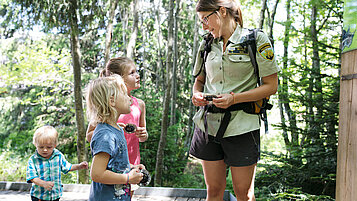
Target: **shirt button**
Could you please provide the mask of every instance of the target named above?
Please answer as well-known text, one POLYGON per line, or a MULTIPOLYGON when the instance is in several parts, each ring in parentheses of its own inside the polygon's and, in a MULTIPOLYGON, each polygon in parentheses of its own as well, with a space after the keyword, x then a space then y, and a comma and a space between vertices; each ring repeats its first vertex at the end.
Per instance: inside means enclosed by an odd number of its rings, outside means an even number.
POLYGON ((221 84, 224 82, 220 81, 220 85, 221 84))
POLYGON ((217 121, 220 122, 220 120, 217 121))
POLYGON ((222 70, 222 66, 221 65, 220 70, 222 70))
POLYGON ((239 60, 242 60, 242 57, 239 57, 239 60))

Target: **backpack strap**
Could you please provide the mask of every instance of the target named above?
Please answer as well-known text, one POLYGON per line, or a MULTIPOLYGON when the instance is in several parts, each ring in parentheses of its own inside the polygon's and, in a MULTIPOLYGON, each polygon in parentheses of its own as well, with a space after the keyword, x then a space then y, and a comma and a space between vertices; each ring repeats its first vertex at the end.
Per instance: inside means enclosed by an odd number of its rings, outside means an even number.
POLYGON ((259 29, 249 29, 249 33, 247 36, 247 38, 244 44, 247 45, 248 53, 250 57, 252 65, 253 65, 254 71, 257 77, 257 82, 258 86, 261 86, 262 82, 259 73, 259 67, 256 59, 256 55, 257 49, 256 42, 257 32, 261 30, 259 29))
POLYGON ((204 74, 206 72, 205 69, 205 63, 207 59, 207 57, 209 53, 211 50, 211 46, 214 39, 213 35, 210 33, 204 37, 205 42, 205 46, 204 49, 199 53, 202 55, 200 55, 203 60, 199 71, 196 75, 193 75, 195 79, 199 74, 200 74, 203 69, 204 74))
MULTIPOLYGON (((261 86, 262 85, 262 81, 260 76, 259 73, 259 67, 256 58, 257 46, 256 44, 257 32, 262 30, 258 29, 249 29, 249 33, 247 36, 246 40, 243 44, 247 46, 249 57, 250 55, 251 62, 253 66, 255 74, 256 74, 257 78, 257 82, 258 86, 261 86)), ((272 106, 268 101, 267 99, 263 99, 262 107, 266 107, 262 110, 264 111, 259 115, 262 120, 263 120, 265 129, 265 133, 267 133, 269 132, 268 128, 267 111, 266 113, 267 108, 269 111, 272 107, 272 106)))

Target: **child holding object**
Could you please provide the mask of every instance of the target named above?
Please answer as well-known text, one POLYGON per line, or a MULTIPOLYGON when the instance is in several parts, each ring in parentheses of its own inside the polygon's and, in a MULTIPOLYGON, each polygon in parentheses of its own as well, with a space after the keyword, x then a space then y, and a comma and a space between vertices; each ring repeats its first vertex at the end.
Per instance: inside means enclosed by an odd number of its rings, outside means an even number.
POLYGON ((35 131, 33 138, 33 143, 36 147, 36 153, 32 155, 28 162, 27 171, 27 183, 35 183, 33 184, 30 192, 32 201, 45 200, 59 200, 62 195, 63 188, 61 182, 61 172, 65 174, 71 171, 83 169, 87 169, 89 164, 85 161, 78 164, 73 165, 67 161, 63 155, 60 151, 56 149, 58 142, 58 133, 54 127, 50 126, 43 126, 35 131))
MULTIPOLYGON (((146 128, 146 120, 145 116, 146 114, 145 105, 144 101, 133 96, 131 96, 131 91, 140 88, 140 77, 136 69, 134 61, 126 57, 118 57, 110 59, 105 68, 101 73, 100 77, 106 77, 115 74, 122 76, 126 86, 128 94, 132 98, 132 103, 130 106, 130 113, 126 114, 121 114, 118 119, 117 123, 124 128, 127 124, 127 128, 132 128, 130 129, 125 129, 124 133, 127 143, 128 148, 129 160, 131 164, 136 165, 140 164, 140 153, 139 142, 145 142, 148 138, 148 134, 146 128), (131 130, 132 132, 128 131, 131 130)), ((92 137, 95 126, 89 124, 86 137, 89 143, 92 137)))
POLYGON ((127 94, 127 89, 122 78, 118 75, 113 75, 108 77, 101 77, 94 80, 88 85, 87 92, 87 113, 91 125, 95 126, 90 145, 93 158, 91 169, 92 184, 91 184, 89 200, 108 200, 112 201, 121 200, 131 200, 130 191, 130 184, 137 184, 142 180, 143 176, 139 169, 145 169, 144 165, 130 165, 129 161, 127 144, 124 135, 123 129, 117 125, 118 115, 130 113, 131 98, 127 94))

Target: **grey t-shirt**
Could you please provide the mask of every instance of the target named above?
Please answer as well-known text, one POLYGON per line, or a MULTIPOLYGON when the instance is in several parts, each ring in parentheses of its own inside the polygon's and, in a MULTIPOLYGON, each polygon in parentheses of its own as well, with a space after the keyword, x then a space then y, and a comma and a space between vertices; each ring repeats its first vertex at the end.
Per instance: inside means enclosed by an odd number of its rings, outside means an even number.
MULTIPOLYGON (((127 145, 122 128, 119 130, 106 123, 101 123, 96 126, 90 145, 92 154, 94 156, 99 153, 103 152, 107 153, 111 156, 107 165, 107 169, 116 173, 125 174, 130 172, 130 166, 128 154, 127 145)), ((130 201, 130 185, 122 184, 110 185, 94 182, 91 183, 89 201, 116 201, 121 200, 130 201)))

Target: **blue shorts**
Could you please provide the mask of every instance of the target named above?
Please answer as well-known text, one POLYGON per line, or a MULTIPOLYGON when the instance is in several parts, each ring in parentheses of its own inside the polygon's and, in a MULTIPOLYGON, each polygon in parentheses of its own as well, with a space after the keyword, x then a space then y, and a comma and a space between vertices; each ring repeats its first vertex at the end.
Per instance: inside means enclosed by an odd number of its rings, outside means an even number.
POLYGON ((240 167, 249 166, 254 164, 258 162, 260 158, 260 133, 259 129, 254 131, 239 135, 235 136, 222 138, 219 142, 214 141, 214 137, 209 134, 209 140, 206 144, 205 135, 203 131, 196 127, 193 138, 191 143, 190 154, 195 157, 207 161, 214 161, 223 160, 228 165, 234 167, 240 167))

